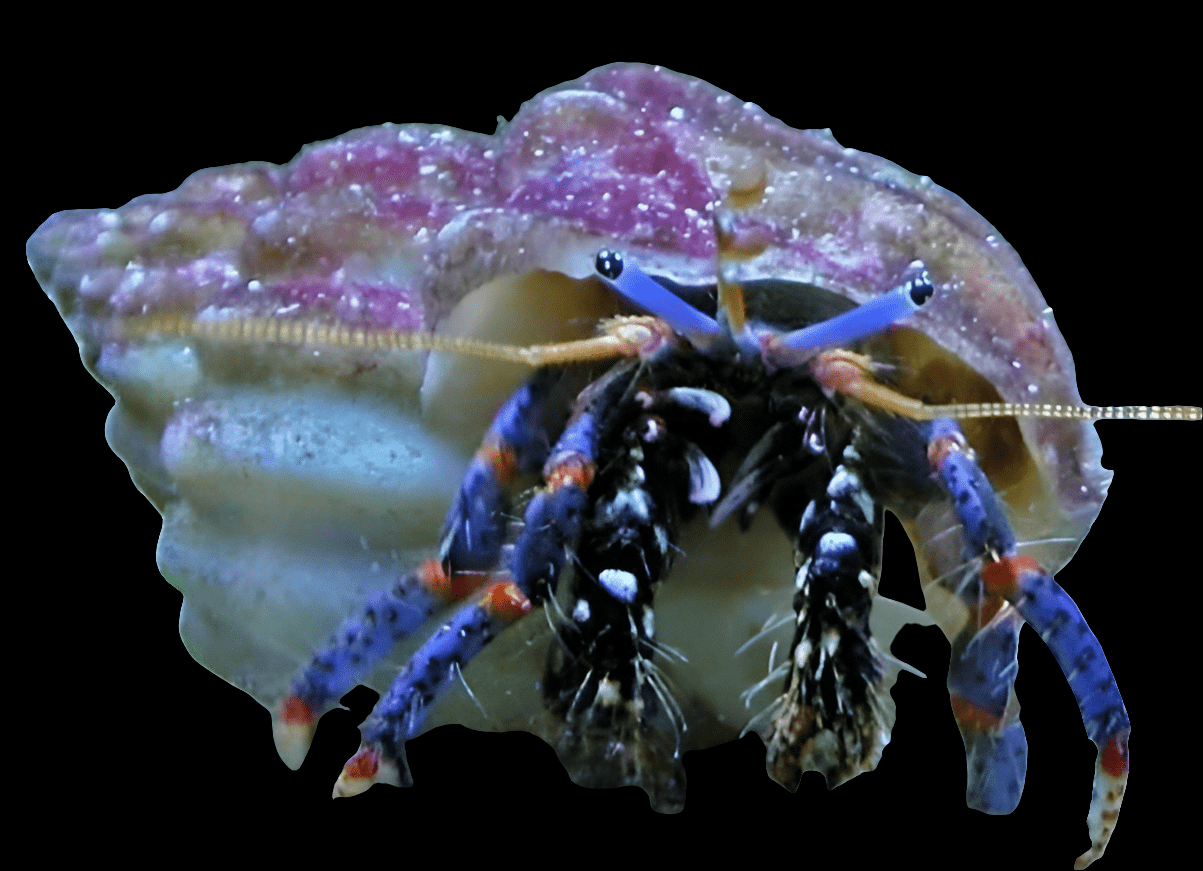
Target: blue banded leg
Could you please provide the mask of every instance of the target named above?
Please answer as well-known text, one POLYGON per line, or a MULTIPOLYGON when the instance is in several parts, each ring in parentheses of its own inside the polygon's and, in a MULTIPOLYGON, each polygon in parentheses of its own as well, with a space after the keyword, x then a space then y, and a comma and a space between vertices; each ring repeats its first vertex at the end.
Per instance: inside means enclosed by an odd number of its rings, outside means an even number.
POLYGON ((855 469, 856 451, 848 447, 822 495, 806 506, 796 540, 796 627, 789 660, 783 665, 787 675, 785 692, 754 724, 769 720, 757 728, 768 747, 767 766, 770 778, 794 791, 803 772, 813 769, 822 773, 831 788, 877 765, 892 728, 892 703, 883 687, 884 663, 869 626, 870 610, 879 579, 883 515, 881 507, 868 495, 855 469))
POLYGON ((549 395, 559 379, 560 371, 552 369, 538 372, 518 389, 496 415, 468 469, 446 518, 440 537, 439 559, 451 575, 465 571, 489 571, 497 565, 505 531, 505 489, 519 473, 536 473, 547 458, 548 438, 540 422, 549 395))
POLYGON ((289 693, 273 713, 273 732, 280 757, 292 768, 299 768, 309 749, 318 719, 369 674, 396 644, 420 628, 431 616, 480 589, 489 580, 482 573, 498 565, 505 527, 506 487, 519 472, 535 471, 545 459, 547 439, 540 422, 548 396, 559 379, 556 371, 541 371, 521 386, 500 409, 472 461, 448 513, 440 539, 439 557, 402 576, 393 586, 370 597, 359 614, 346 620, 291 680, 289 693))
POLYGON ((358 794, 377 782, 399 786, 411 784, 404 751, 404 742, 418 731, 426 708, 458 678, 458 669, 481 651, 490 640, 532 608, 531 601, 512 583, 493 583, 478 601, 457 611, 413 656, 389 692, 383 697, 361 729, 361 748, 345 765, 334 788, 334 798, 358 794))
POLYGON ((953 640, 953 650, 947 683, 953 714, 965 746, 967 766, 966 802, 969 807, 990 814, 1010 814, 1020 802, 1026 778, 1028 750, 1014 687, 1017 670, 1018 635, 1024 621, 997 596, 988 595, 970 604, 970 614, 980 618, 969 621, 959 637, 953 640))
POLYGON ((1102 855, 1117 819, 1126 784, 1129 764, 1128 745, 1130 722, 1111 671, 1099 643, 1070 597, 1036 560, 1015 554, 1015 541, 1001 505, 976 463, 961 434, 951 421, 937 421, 929 449, 930 462, 951 495, 963 527, 966 551, 985 559, 979 576, 984 594, 1003 599, 1042 636, 1066 677, 1079 707, 1086 730, 1098 750, 1091 803, 1087 818, 1091 848, 1076 860, 1075 868, 1085 868, 1102 855))
POLYGON ((361 747, 345 766, 334 788, 334 797, 357 795, 377 782, 404 785, 411 783, 403 744, 420 731, 427 710, 458 678, 460 672, 497 634, 552 593, 568 553, 575 549, 587 503, 587 491, 593 478, 599 437, 612 402, 626 389, 630 367, 620 366, 583 396, 577 410, 554 447, 544 469, 545 486, 533 497, 524 514, 524 524, 510 559, 511 582, 493 582, 479 601, 462 607, 417 650, 361 728, 361 747))
MULTIPOLYGON (((954 717, 965 745, 967 769, 967 806, 991 814, 1009 814, 1018 805, 1026 779, 1028 748, 1014 687, 1018 672, 1018 634, 1024 620, 999 596, 987 591, 975 576, 960 591, 971 618, 958 637, 951 639, 953 649, 947 683, 954 717)), ((928 456, 946 491, 952 494, 965 541, 964 558, 975 567, 983 554, 1014 553, 1016 540, 990 483, 975 462, 958 429, 948 421, 935 422, 928 456)))
POLYGON ((1028 557, 1008 556, 984 566, 982 579, 988 589, 1006 598, 1037 632, 1049 647, 1066 677, 1081 712, 1088 736, 1097 748, 1094 782, 1088 820, 1091 848, 1076 860, 1075 868, 1083 869, 1103 854, 1118 817, 1128 775, 1130 722, 1113 675, 1098 640, 1090 630, 1077 606, 1066 592, 1038 562, 1028 557))
POLYGON ((377 593, 368 599, 361 613, 345 621, 328 641, 292 679, 289 693, 273 713, 273 733, 277 749, 283 761, 292 769, 300 768, 308 751, 320 716, 337 705, 339 699, 357 685, 402 640, 420 628, 434 614, 478 589, 483 579, 478 576, 464 576, 452 579, 437 560, 428 560, 417 569, 406 573, 388 589, 377 593))

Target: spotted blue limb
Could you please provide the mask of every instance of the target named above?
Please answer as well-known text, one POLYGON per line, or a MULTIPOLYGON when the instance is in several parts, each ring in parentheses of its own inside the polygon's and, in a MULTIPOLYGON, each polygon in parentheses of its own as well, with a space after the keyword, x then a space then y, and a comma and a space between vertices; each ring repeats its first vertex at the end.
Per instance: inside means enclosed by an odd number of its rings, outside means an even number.
POLYGON ((479 600, 460 608, 417 650, 361 728, 361 748, 346 764, 334 788, 335 797, 356 795, 378 781, 402 786, 411 783, 403 745, 420 730, 430 706, 459 679, 460 672, 498 633, 554 593, 554 588, 569 552, 575 549, 588 502, 586 493, 593 477, 600 434, 611 406, 628 387, 631 366, 618 366, 580 398, 576 411, 551 451, 543 470, 545 484, 527 505, 522 527, 508 564, 512 580, 492 582, 479 600))
MULTIPOLYGON (((1039 633, 1066 676, 1080 710, 1087 733, 1098 751, 1091 803, 1087 819, 1092 847, 1078 858, 1075 868, 1085 868, 1103 854, 1117 819, 1128 775, 1130 722, 1116 683, 1100 644, 1071 598, 1036 560, 1015 554, 1015 540, 1000 501, 976 463, 965 440, 952 420, 935 421, 929 452, 930 463, 950 496, 963 528, 966 558, 981 562, 979 580, 983 603, 992 597, 1003 602, 999 614, 1009 607, 1039 633)), ((990 715, 990 706, 1014 678, 1004 663, 1013 659, 1009 641, 999 646, 1000 636, 993 635, 997 615, 984 631, 977 658, 990 672, 982 686, 983 715, 990 715)), ((960 689, 967 683, 963 663, 955 658, 948 682, 960 689)), ((1009 738, 999 737, 1002 750, 989 764, 1005 764, 1009 738)), ((965 698, 965 705, 976 706, 975 698, 965 698)), ((996 781, 1005 782, 1005 774, 994 774, 996 781)))
POLYGON ((479 589, 487 579, 479 573, 493 568, 498 563, 506 521, 506 488, 518 472, 535 472, 547 457, 547 437, 540 423, 546 402, 560 376, 556 370, 542 370, 522 385, 498 411, 466 473, 446 517, 440 539, 439 558, 402 575, 392 586, 369 597, 360 613, 346 620, 291 680, 289 693, 273 713, 273 732, 280 757, 294 770, 302 764, 321 714, 337 705, 339 699, 365 679, 399 642, 418 630, 431 616, 479 589))
POLYGON ((490 585, 480 600, 458 610, 416 651, 387 694, 382 698, 361 728, 361 749, 345 766, 334 788, 334 797, 354 796, 377 781, 405 787, 412 783, 405 756, 404 743, 418 732, 430 705, 458 680, 461 668, 479 653, 501 631, 531 609, 531 603, 512 582, 490 585))
MULTIPOLYGON (((1013 686, 1018 674, 1018 634, 1024 620, 999 597, 982 590, 980 582, 963 585, 961 594, 971 618, 952 643, 953 649, 947 683, 953 712, 965 746, 967 770, 967 806, 991 814, 1009 814, 1018 806, 1026 780, 1028 747, 1013 686)), ((1014 533, 988 480, 967 450, 942 450, 935 470, 946 491, 953 497, 964 541, 964 557, 970 566, 977 567, 983 554, 1013 554, 1016 544, 1014 533)), ((932 445, 962 444, 959 430, 950 420, 933 422, 932 445)))
MULTIPOLYGON (((967 767, 966 801, 969 807, 990 814, 1009 814, 1016 808, 1022 795, 1027 773, 1028 748, 1013 685, 1018 673, 1018 637, 1023 621, 1012 608, 1000 611, 984 628, 972 620, 954 640, 947 685, 955 718, 965 746, 967 767)), ((989 613, 992 599, 969 603, 971 614, 989 613)))
POLYGON ((505 528, 505 489, 516 473, 534 473, 547 459, 548 436, 539 424, 548 396, 560 377, 557 370, 541 370, 518 389, 498 412, 470 465, 447 515, 440 538, 439 559, 451 574, 459 571, 488 570, 497 564, 505 528))

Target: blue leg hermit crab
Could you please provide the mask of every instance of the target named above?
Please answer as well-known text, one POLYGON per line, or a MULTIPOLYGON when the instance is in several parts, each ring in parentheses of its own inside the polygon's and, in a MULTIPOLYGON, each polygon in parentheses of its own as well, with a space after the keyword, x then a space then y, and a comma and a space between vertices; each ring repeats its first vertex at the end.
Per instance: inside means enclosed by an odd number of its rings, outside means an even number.
MULTIPOLYGON (((752 289, 752 315, 767 320, 760 278, 786 279, 822 288, 828 309, 794 317, 821 321, 841 306, 831 296, 864 303, 893 284, 911 260, 922 257, 941 293, 909 332, 893 329, 872 356, 891 367, 882 377, 901 383, 929 365, 947 373, 943 356, 896 343, 921 334, 968 364, 1004 399, 1077 403, 1069 357, 1054 331, 1038 336, 1039 294, 1007 245, 984 243, 989 228, 961 204, 874 158, 846 153, 824 138, 789 130, 699 83, 643 68, 609 68, 531 103, 495 144, 423 127, 369 131, 310 150, 286 170, 249 167, 198 175, 171 199, 148 198, 116 213, 90 213, 51 221, 31 242, 31 261, 75 332, 90 368, 120 396, 109 437, 166 520, 159 563, 188 599, 181 627, 197 658, 278 712, 295 674, 334 627, 387 584, 428 557, 443 513, 487 418, 524 373, 466 359, 444 359, 425 367, 401 350, 358 351, 340 336, 284 338, 264 321, 365 326, 399 336, 425 330, 521 343, 587 336, 596 317, 622 311, 590 276, 598 247, 622 246, 632 262, 683 285, 714 284, 712 203, 726 203, 745 247, 728 255, 729 280, 752 289), (501 287, 484 314, 465 303, 466 293, 496 278, 541 270, 585 280, 586 288, 559 280, 544 315, 527 288, 501 287), (951 241, 931 227, 952 212, 969 224, 971 267, 949 267, 951 241), (601 154, 577 146, 593 121, 617 137, 601 154), (990 307, 998 287, 1029 319, 990 307), (723 112, 725 137, 711 137, 704 112, 723 112), (342 158, 379 158, 360 175, 342 158), (494 147, 500 152, 485 172, 472 160, 494 147), (612 183, 611 199, 590 203, 594 188, 612 183), (394 503, 402 499, 410 517, 399 521, 394 503), (507 311, 521 311, 518 324, 502 324, 507 311), (387 188, 393 173, 412 187, 387 188)), ((740 692, 762 680, 775 639, 785 660, 791 632, 734 655, 771 617, 791 615, 790 550, 763 517, 749 534, 729 541, 743 553, 782 552, 771 586, 740 587, 735 604, 714 597, 673 628, 671 594, 717 596, 743 569, 711 561, 702 541, 683 542, 671 577, 656 593, 659 641, 683 650, 693 668, 663 664, 677 685, 714 679, 719 685, 689 691, 699 710, 666 715, 666 733, 683 730, 682 748, 735 735, 781 689, 775 684, 743 704, 740 692), (744 633, 738 641, 719 638, 726 627, 744 633), (723 620, 700 629, 702 612, 723 620)), ((1020 419, 1000 441, 1027 452, 1034 477, 1017 476, 999 489, 1022 501, 1011 521, 1051 569, 1066 561, 1098 510, 1107 485, 1089 424, 1020 419)), ((523 727, 553 738, 566 717, 537 692, 553 630, 529 617, 506 635, 512 646, 464 673, 489 718, 476 714, 466 691, 446 700, 433 716, 483 727, 523 727)), ((809 397, 802 432, 835 472, 853 435, 835 421, 873 419, 820 392, 809 397)), ((944 550, 950 526, 920 527, 919 510, 900 507, 925 558, 924 581, 964 568, 963 548, 944 550)), ((429 631, 362 679, 383 691, 429 631)), ((560 745, 576 777, 603 765, 594 751, 560 745)), ((693 450, 678 429, 705 436, 705 427, 669 418, 679 452, 659 457, 662 465, 693 450)), ((624 423, 603 440, 619 458, 638 431, 624 423)), ((936 616, 954 631, 966 611, 947 595, 936 616)), ((582 596, 561 602, 560 630, 572 622, 582 596)), ((673 801, 674 785, 651 784, 660 804, 673 801)), ((622 580, 598 588, 625 603, 622 580)), ((948 387, 950 400, 979 399, 956 391, 973 379, 948 387)), ((648 763, 656 777, 677 763, 648 763)), ((663 416, 652 388, 646 401, 663 416)))

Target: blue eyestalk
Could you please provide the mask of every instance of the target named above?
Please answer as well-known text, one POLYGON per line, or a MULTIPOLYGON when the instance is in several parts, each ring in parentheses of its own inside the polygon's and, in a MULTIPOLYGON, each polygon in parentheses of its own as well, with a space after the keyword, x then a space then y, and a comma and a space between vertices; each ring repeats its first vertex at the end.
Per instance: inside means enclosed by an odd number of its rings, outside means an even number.
POLYGON ((595 274, 617 295, 637 308, 668 323, 674 331, 695 342, 700 339, 703 343, 707 340, 721 335, 724 331, 718 322, 693 307, 672 293, 637 267, 625 263, 621 253, 604 248, 595 257, 595 274))
POLYGON ((774 344, 779 348, 788 348, 795 352, 815 351, 831 347, 847 346, 877 333, 911 315, 933 296, 935 288, 924 263, 916 259, 907 268, 908 278, 898 286, 864 304, 835 317, 780 336, 774 344))

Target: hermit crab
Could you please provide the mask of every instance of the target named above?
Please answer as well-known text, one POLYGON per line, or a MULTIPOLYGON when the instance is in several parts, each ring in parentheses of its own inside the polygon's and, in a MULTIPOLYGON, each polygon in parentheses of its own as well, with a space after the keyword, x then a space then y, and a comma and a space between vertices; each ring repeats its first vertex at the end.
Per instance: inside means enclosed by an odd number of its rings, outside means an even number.
POLYGON ((270 708, 279 752, 292 767, 302 763, 320 716, 360 683, 384 694, 335 790, 346 796, 379 781, 408 783, 405 741, 437 723, 530 731, 548 740, 578 784, 643 787, 657 810, 680 810, 685 800, 684 752, 755 732, 765 739, 770 776, 793 790, 808 769, 835 785, 877 765, 894 724, 892 636, 904 622, 937 623, 953 644, 948 690, 967 751, 968 803, 991 814, 1012 811, 1022 794, 1027 754, 1014 688, 1018 628, 1032 621, 1065 671, 1099 755, 1085 866, 1105 849, 1126 783, 1128 719, 1100 646, 1052 575, 1066 564, 1099 512, 1110 481, 1090 417, 1198 418, 1197 408, 1082 410, 1069 353, 1028 271, 992 227, 953 195, 879 158, 841 148, 828 134, 793 130, 706 84, 656 68, 616 64, 538 96, 492 137, 421 125, 372 127, 308 149, 287 167, 251 164, 197 173, 173 194, 138 198, 120 210, 59 213, 29 240, 29 263, 73 332, 87 367, 116 397, 108 439, 164 521, 158 565, 185 597, 180 630, 193 657, 270 708), (927 613, 878 595, 884 511, 900 518, 916 549, 927 613))

